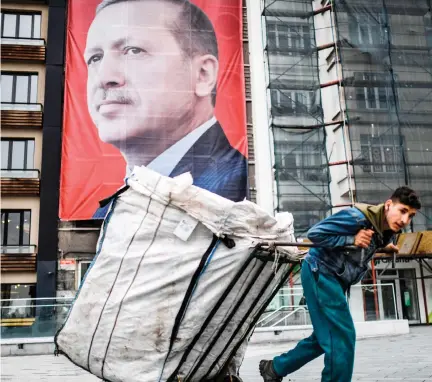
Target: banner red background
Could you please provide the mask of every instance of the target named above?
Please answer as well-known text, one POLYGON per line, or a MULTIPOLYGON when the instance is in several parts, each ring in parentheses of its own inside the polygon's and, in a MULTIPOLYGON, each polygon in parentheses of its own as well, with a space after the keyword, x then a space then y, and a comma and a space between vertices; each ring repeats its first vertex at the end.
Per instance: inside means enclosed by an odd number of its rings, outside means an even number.
MULTIPOLYGON (((87 69, 83 56, 86 44, 87 32, 95 14, 95 9, 101 0, 69 0, 66 55, 66 67, 61 179, 59 217, 64 220, 75 220, 90 219, 98 206, 98 201, 110 195, 123 184, 126 163, 119 151, 112 146, 101 141, 88 112, 86 91, 87 69)), ((222 125, 231 144, 247 157, 247 145, 242 37, 242 9, 241 0, 191 0, 207 14, 214 26, 219 46, 219 69, 215 115, 222 125)))

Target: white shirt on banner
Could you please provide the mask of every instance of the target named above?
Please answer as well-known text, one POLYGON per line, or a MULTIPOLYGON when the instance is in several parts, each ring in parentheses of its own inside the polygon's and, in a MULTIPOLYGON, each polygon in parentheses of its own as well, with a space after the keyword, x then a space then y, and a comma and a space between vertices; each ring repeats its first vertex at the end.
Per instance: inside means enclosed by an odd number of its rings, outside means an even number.
MULTIPOLYGON (((169 176, 176 166, 184 156, 205 132, 217 122, 216 118, 214 116, 167 149, 157 157, 150 162, 146 167, 150 168, 151 170, 155 171, 164 176, 169 176)), ((127 175, 131 172, 128 168, 127 175)))

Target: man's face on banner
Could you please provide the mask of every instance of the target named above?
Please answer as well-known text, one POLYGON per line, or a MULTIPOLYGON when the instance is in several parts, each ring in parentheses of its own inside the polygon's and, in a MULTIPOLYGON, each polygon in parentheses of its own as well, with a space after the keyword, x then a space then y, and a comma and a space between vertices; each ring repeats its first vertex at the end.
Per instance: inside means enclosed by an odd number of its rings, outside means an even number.
POLYGON ((122 141, 132 137, 161 138, 170 136, 170 130, 175 129, 178 123, 188 118, 194 107, 196 78, 193 61, 189 59, 181 49, 168 26, 175 24, 179 11, 179 7, 168 2, 157 0, 123 2, 108 6, 98 13, 89 29, 84 57, 88 67, 87 95, 89 112, 98 129, 100 137, 103 141, 119 146, 122 141))

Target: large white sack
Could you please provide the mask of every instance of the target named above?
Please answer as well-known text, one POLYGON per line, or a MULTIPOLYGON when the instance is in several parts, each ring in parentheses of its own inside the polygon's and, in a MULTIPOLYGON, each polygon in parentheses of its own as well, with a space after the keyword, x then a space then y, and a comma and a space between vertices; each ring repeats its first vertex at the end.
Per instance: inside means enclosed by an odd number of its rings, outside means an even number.
POLYGON ((231 358, 230 369, 238 371, 246 348, 245 341, 258 317, 289 270, 290 264, 277 264, 250 257, 253 248, 262 240, 294 241, 292 214, 286 214, 279 222, 250 201, 235 203, 193 185, 189 173, 175 178, 164 177, 144 167, 136 167, 127 182, 130 188, 115 200, 104 223, 99 240, 97 255, 79 291, 65 324, 56 336, 56 346, 73 362, 106 381, 149 382, 175 380, 201 381, 215 377, 231 358), (186 242, 173 234, 180 222, 190 217, 197 219, 198 223, 186 242), (235 241, 235 247, 229 248, 219 239, 227 236, 235 241), (235 284, 228 293, 230 283, 235 284))

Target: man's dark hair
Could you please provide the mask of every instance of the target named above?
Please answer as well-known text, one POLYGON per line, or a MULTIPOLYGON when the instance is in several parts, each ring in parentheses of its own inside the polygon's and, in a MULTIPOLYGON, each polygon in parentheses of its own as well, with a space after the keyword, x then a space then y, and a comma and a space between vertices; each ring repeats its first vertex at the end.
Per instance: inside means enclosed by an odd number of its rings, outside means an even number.
MULTIPOLYGON (((192 58, 198 55, 204 55, 208 54, 218 58, 218 48, 216 36, 213 25, 208 17, 200 8, 193 4, 188 0, 157 0, 177 5, 181 8, 176 22, 166 26, 172 31, 173 35, 186 57, 192 58)), ((114 4, 123 2, 146 1, 149 0, 102 0, 100 4, 97 6, 96 13, 97 14, 107 7, 114 4)), ((214 107, 216 98, 216 87, 212 93, 212 102, 214 107)))
POLYGON ((420 209, 421 208, 421 204, 419 198, 413 189, 410 188, 406 186, 401 186, 403 187, 400 187, 395 190, 390 198, 393 202, 399 202, 408 206, 416 209, 420 209))

